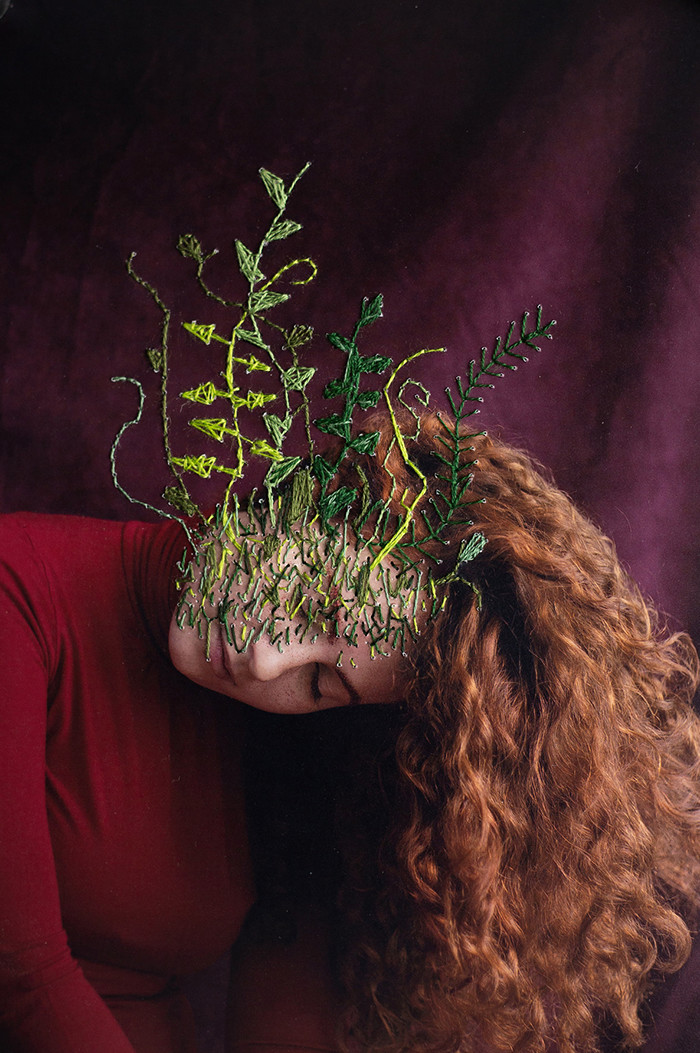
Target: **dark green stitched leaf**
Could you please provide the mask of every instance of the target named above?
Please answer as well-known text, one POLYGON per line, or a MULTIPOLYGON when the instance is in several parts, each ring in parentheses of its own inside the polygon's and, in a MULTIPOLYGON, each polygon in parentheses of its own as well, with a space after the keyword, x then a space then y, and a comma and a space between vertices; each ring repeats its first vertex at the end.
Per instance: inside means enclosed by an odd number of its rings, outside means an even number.
POLYGON ((331 494, 323 497, 319 503, 319 506, 324 519, 329 520, 334 518, 340 514, 343 510, 351 505, 357 496, 357 490, 346 487, 340 487, 331 494))
POLYGON ((283 180, 264 168, 260 168, 259 173, 269 195, 276 205, 281 209, 286 205, 287 197, 287 193, 285 189, 283 180))
POLYGON ((350 424, 350 420, 343 417, 339 414, 334 414, 327 417, 315 420, 316 427, 323 433, 345 437, 350 424))
POLYGON ((363 409, 374 408, 382 395, 380 391, 369 390, 371 391, 360 392, 357 398, 357 404, 363 409))
POLYGON ((375 432, 371 433, 364 433, 359 435, 349 444, 351 449, 359 453, 364 454, 373 455, 380 437, 380 432, 375 432))
POLYGON ((346 338, 335 332, 327 334, 328 341, 334 346, 345 353, 349 353, 354 347, 354 343, 350 339, 346 338))
POLYGON ((389 366, 393 364, 393 361, 390 357, 377 355, 362 357, 361 364, 361 371, 367 373, 383 373, 389 366))
POLYGON ((313 465, 313 470, 316 477, 323 486, 326 486, 335 473, 335 468, 322 456, 319 455, 314 458, 313 465))
POLYGON ((336 397, 346 392, 346 385, 343 379, 338 378, 331 381, 326 385, 323 391, 323 397, 328 399, 336 397))
POLYGON ((363 299, 361 314, 359 322, 359 326, 365 326, 372 323, 382 316, 383 296, 379 294, 371 300, 363 299))

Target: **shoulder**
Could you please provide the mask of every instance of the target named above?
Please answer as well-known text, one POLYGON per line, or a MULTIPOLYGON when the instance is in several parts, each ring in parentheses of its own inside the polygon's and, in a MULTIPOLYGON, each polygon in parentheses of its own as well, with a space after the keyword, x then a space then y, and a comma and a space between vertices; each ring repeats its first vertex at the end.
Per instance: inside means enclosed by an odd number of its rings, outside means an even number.
POLYGON ((57 557, 66 549, 72 549, 77 545, 93 542, 104 542, 121 535, 124 528, 123 523, 77 516, 50 515, 28 512, 18 512, 0 516, 0 558, 4 557, 16 550, 34 548, 37 552, 41 550, 53 551, 57 557))
POLYGON ((5 664, 18 652, 25 656, 37 649, 45 668, 52 673, 57 670, 61 648, 60 640, 71 610, 79 608, 80 591, 96 593, 96 579, 109 562, 105 557, 110 546, 119 551, 117 540, 122 525, 75 517, 42 515, 22 512, 0 516, 0 625, 3 660, 5 664))
POLYGON ((136 610, 175 603, 171 593, 174 586, 176 561, 183 555, 186 537, 178 522, 151 523, 114 521, 75 516, 45 515, 23 512, 0 516, 0 594, 24 598, 31 606, 52 607, 57 611, 80 610, 81 617, 99 621, 102 613, 111 608, 113 612, 122 605, 136 610))
POLYGON ((56 516, 22 512, 0 516, 0 619, 5 627, 29 626, 33 639, 40 639, 48 654, 59 654, 64 640, 83 639, 87 633, 106 639, 117 624, 142 630, 144 617, 149 624, 155 619, 160 627, 174 602, 171 596, 175 560, 182 555, 184 535, 177 523, 154 524, 105 520, 75 516, 56 516))
POLYGON ((27 512, 0 515, 0 560, 9 560, 14 553, 25 556, 31 551, 46 558, 52 564, 75 562, 84 564, 91 557, 111 550, 115 551, 161 547, 175 542, 180 543, 183 536, 178 523, 155 524, 133 521, 126 522, 68 515, 50 515, 27 512))
POLYGON ((0 516, 0 589, 12 588, 31 595, 38 591, 51 593, 65 586, 78 592, 94 588, 97 582, 114 581, 124 576, 125 550, 145 545, 160 528, 149 524, 127 523, 76 516, 50 515, 21 512, 0 516))

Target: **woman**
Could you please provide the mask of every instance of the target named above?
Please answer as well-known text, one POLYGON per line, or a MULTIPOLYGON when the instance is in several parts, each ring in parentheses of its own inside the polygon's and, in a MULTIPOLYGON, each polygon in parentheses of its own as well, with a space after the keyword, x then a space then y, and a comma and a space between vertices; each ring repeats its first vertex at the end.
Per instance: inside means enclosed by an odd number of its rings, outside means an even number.
MULTIPOLYGON (((182 539, 177 528, 8 517, 3 527, 3 634, 8 690, 4 706, 3 845, 11 866, 3 867, 3 1028, 10 1050, 23 1052, 190 1053, 194 1040, 171 977, 206 964, 234 940, 252 895, 239 785, 237 707, 220 695, 287 714, 366 701, 394 704, 395 742, 363 769, 341 819, 346 875, 339 896, 339 968, 350 1007, 343 1026, 347 1048, 372 1050, 539 1049, 552 1037, 563 1053, 590 1048, 611 1019, 630 1043, 639 1039, 638 1009, 654 970, 678 969, 689 948, 688 918, 695 906, 700 850, 697 831, 698 729, 689 704, 696 678, 695 654, 685 639, 660 636, 605 540, 518 453, 480 436, 460 448, 460 470, 474 470, 469 502, 438 532, 432 520, 444 467, 445 426, 437 416, 402 422, 403 452, 385 420, 375 455, 348 454, 334 486, 357 494, 363 510, 389 508, 397 528, 390 556, 333 591, 323 573, 324 543, 306 530, 299 560, 285 544, 261 546, 261 561, 252 567, 239 534, 223 531, 195 557, 170 628, 170 655, 187 680, 169 667, 164 641, 182 539), (436 565, 429 584, 406 604, 398 547, 436 565), (281 575, 261 600, 255 585, 271 568, 281 575), (316 571, 303 606, 295 586, 316 571), (415 528, 401 535, 409 506, 415 528), (343 591, 361 579, 362 595, 343 591)), ((375 534, 371 519, 356 516, 349 561, 375 534)), ((336 517, 336 539, 351 514, 336 517)))

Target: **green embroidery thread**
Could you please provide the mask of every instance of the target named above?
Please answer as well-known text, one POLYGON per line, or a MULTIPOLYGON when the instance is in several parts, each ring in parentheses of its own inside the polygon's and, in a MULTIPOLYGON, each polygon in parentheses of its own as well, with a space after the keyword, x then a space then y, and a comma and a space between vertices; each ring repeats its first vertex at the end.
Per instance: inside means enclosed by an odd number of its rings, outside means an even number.
POLYGON ((195 433, 231 450, 230 459, 209 452, 174 454, 170 439, 169 337, 172 312, 155 288, 134 270, 134 253, 126 263, 129 275, 148 292, 161 313, 161 347, 146 351, 151 366, 160 376, 161 417, 164 452, 174 480, 162 493, 177 515, 132 498, 117 480, 116 455, 125 431, 142 420, 144 388, 134 378, 114 377, 137 385, 140 402, 136 416, 121 427, 111 450, 114 485, 131 500, 184 524, 192 557, 183 561, 178 624, 196 628, 208 646, 213 621, 222 623, 228 644, 241 652, 263 636, 282 649, 292 640, 329 632, 353 647, 362 632, 375 655, 385 646, 405 648, 409 638, 419 635, 421 619, 443 609, 449 586, 486 545, 486 538, 478 532, 461 542, 454 569, 442 576, 427 543, 444 543, 448 527, 471 528, 469 492, 474 473, 470 442, 482 432, 468 430, 469 419, 478 411, 484 389, 526 360, 525 349, 539 350, 535 340, 550 337, 554 321, 544 323, 539 306, 532 324, 528 312, 467 367, 466 378, 456 377, 455 391, 445 388, 454 420, 441 417, 439 489, 424 503, 429 481, 410 456, 406 441, 419 435, 420 415, 404 395, 411 385, 416 402, 427 407, 431 392, 417 380, 404 378, 395 396, 392 387, 403 369, 421 356, 445 352, 444 348, 422 348, 395 365, 389 356, 360 352, 359 338, 382 317, 383 296, 363 300, 352 334, 328 333, 330 346, 341 355, 339 376, 325 384, 323 399, 343 401, 339 410, 313 418, 307 389, 317 370, 301 361, 301 353, 313 338, 312 326, 298 324, 286 331, 268 315, 290 296, 278 287, 283 276, 295 286, 313 281, 318 269, 310 257, 294 257, 267 279, 261 268, 265 247, 300 232, 302 225, 286 216, 287 202, 308 164, 289 183, 261 168, 261 180, 276 210, 255 251, 235 239, 236 262, 248 289, 240 301, 225 299, 208 285, 204 269, 217 250, 206 252, 194 234, 181 235, 176 246, 182 256, 195 262, 195 280, 206 298, 235 313, 229 336, 221 334, 214 323, 195 321, 182 324, 191 337, 225 355, 218 380, 207 379, 179 395, 184 404, 222 409, 188 420, 195 433), (358 415, 384 401, 393 433, 388 453, 395 448, 420 485, 412 494, 398 492, 394 476, 391 495, 401 511, 392 511, 391 500, 373 502, 361 464, 355 463, 358 486, 342 485, 338 479, 344 460, 376 453, 380 434, 358 428, 358 415), (186 475, 225 477, 223 495, 212 515, 204 515, 187 488, 186 475), (242 506, 236 489, 251 456, 269 461, 261 497, 254 491, 242 506), (284 409, 274 413, 268 406, 279 397, 248 385, 249 375, 276 372, 284 409), (296 416, 303 417, 307 456, 284 451, 288 434, 296 416), (338 443, 334 454, 315 452, 312 427, 338 443), (245 414, 260 414, 269 440, 248 435, 245 414), (415 420, 414 435, 403 434, 396 411, 401 405, 415 420), (362 390, 364 377, 376 379, 373 388, 362 390), (420 506, 421 530, 415 529, 420 506))

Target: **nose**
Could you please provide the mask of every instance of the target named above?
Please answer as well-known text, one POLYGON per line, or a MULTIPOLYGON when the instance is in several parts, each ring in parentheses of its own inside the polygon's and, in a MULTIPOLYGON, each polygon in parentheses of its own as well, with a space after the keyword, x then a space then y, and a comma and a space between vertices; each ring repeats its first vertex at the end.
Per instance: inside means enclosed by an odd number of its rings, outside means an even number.
POLYGON ((249 661, 248 668, 251 676, 255 679, 264 682, 270 681, 295 668, 304 664, 308 659, 300 652, 304 649, 300 647, 287 647, 280 651, 277 645, 272 643, 265 637, 248 646, 249 661))

